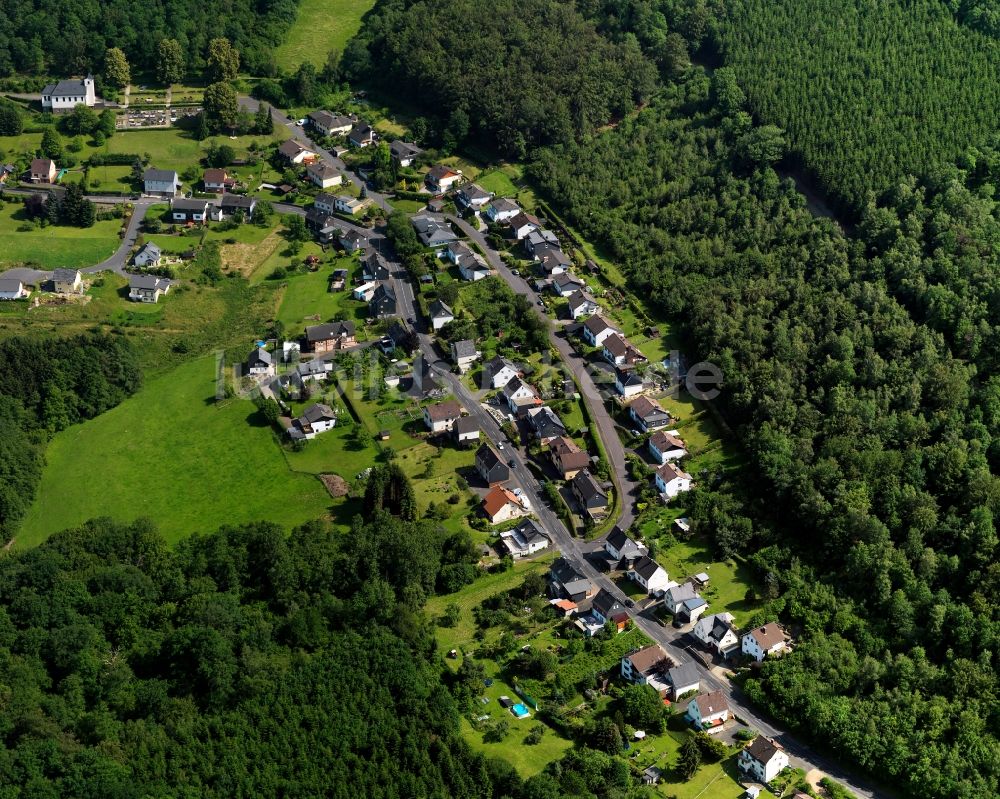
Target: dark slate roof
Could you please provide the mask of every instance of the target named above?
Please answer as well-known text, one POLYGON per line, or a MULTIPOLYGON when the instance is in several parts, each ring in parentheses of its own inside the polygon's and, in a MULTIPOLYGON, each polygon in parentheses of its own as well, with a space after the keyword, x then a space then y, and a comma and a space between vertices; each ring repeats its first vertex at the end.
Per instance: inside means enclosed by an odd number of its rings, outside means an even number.
POLYGON ((530 415, 529 420, 532 427, 539 436, 544 437, 548 437, 562 435, 566 434, 566 429, 560 418, 552 409, 547 406, 542 406, 537 412, 530 415))
POLYGON ((60 268, 54 270, 52 278, 53 282, 74 282, 79 271, 76 269, 72 269, 60 268))
POLYGON ((143 181, 149 181, 168 182, 177 180, 177 171, 157 169, 151 167, 146 169, 143 175, 143 181))
POLYGON ((153 290, 158 288, 163 289, 169 286, 170 282, 164 278, 160 278, 154 275, 129 275, 129 284, 130 288, 137 289, 153 290))
POLYGON ((423 150, 414 144, 399 140, 395 140, 390 145, 390 153, 398 158, 411 157, 415 157, 421 154, 423 150))
POLYGON ((597 611, 607 619, 615 612, 623 609, 622 604, 609 592, 602 588, 594 598, 592 604, 592 608, 597 611))
POLYGON ((582 470, 573 478, 572 482, 577 491, 583 498, 588 499, 596 496, 607 500, 607 493, 587 470, 582 470))
POLYGON ((341 321, 311 326, 306 328, 306 338, 310 342, 353 336, 355 332, 355 324, 351 321, 341 321))
POLYGON ((758 735, 744 750, 757 761, 764 764, 768 763, 781 748, 772 740, 762 735, 758 735))
POLYGON ((655 574, 658 569, 662 568, 658 563, 647 555, 643 555, 633 565, 631 569, 647 580, 655 574))
POLYGON ((476 452, 476 460, 477 464, 481 464, 488 472, 497 466, 504 466, 506 469, 506 464, 502 461, 500 457, 490 444, 484 442, 476 452))
POLYGON ((457 434, 465 434, 479 431, 479 424, 472 416, 461 416, 454 424, 454 429, 457 434))
POLYGON ((471 340, 466 339, 454 342, 453 341, 452 348, 453 354, 455 358, 476 357, 477 351, 474 342, 471 340))
POLYGON ((50 84, 44 87, 42 94, 48 96, 52 95, 57 96, 86 96, 86 87, 83 79, 65 79, 54 84, 50 84))
POLYGON ((668 670, 667 675, 668 682, 675 687, 685 687, 693 684, 700 683, 700 672, 697 666, 692 660, 683 664, 674 667, 668 670))
POLYGON ((250 209, 257 203, 254 197, 226 193, 222 198, 221 203, 221 208, 233 208, 250 209))
POLYGON ((171 204, 171 209, 181 211, 204 211, 209 202, 208 200, 179 198, 173 200, 171 204))
POLYGON ((317 403, 310 406, 304 410, 300 418, 310 423, 327 419, 336 418, 336 415, 330 407, 324 404, 317 403))
POLYGON ((256 363, 263 363, 271 366, 273 362, 273 358, 270 352, 257 346, 248 358, 248 363, 252 365, 256 363))
POLYGON ((444 302, 439 299, 430 304, 430 314, 432 318, 450 317, 454 319, 454 314, 451 308, 444 302))

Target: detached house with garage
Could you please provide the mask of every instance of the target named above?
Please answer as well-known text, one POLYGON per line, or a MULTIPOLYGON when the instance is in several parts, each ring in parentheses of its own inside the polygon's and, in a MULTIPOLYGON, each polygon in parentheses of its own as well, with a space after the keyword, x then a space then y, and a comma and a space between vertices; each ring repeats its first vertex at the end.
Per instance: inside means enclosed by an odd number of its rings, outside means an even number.
POLYGON ((624 530, 617 526, 605 538, 604 549, 608 556, 617 563, 624 562, 629 563, 646 554, 647 550, 630 537, 624 530))
POLYGON ((518 559, 532 555, 547 548, 550 543, 549 539, 533 520, 526 519, 510 530, 505 531, 500 533, 500 546, 514 559, 518 559))
POLYGON ((521 373, 514 363, 500 356, 496 356, 483 364, 483 388, 492 389, 498 389, 504 387, 521 373))
POLYGON ((30 292, 20 279, 12 278, 0 278, 0 300, 16 300, 25 298, 29 296, 30 292))
POLYGON ((397 315, 397 301, 396 296, 392 288, 386 282, 378 285, 369 303, 369 312, 372 318, 378 319, 391 317, 397 315))
POLYGON ((541 228, 541 224, 539 220, 532 215, 521 211, 509 219, 509 225, 512 235, 516 240, 520 241, 527 237, 531 232, 541 228))
POLYGON ((147 275, 129 275, 129 291, 128 298, 132 301, 147 303, 157 303, 160 297, 167 294, 171 285, 171 280, 146 274, 147 275))
POLYGON ((666 679, 670 687, 670 693, 674 701, 687 694, 700 691, 700 672, 694 661, 690 661, 668 669, 666 679))
POLYGON ((356 120, 346 116, 335 115, 325 110, 315 110, 308 115, 310 125, 320 136, 340 136, 347 135, 355 125, 356 120))
POLYGON ((191 223, 202 224, 208 220, 209 201, 197 199, 176 198, 171 200, 171 218, 173 222, 178 224, 191 223))
POLYGON ((592 347, 601 347, 609 336, 620 333, 613 325, 599 313, 587 319, 582 328, 582 335, 585 341, 592 347))
POLYGON ((688 491, 692 488, 692 477, 673 463, 667 462, 656 471, 654 481, 657 490, 665 500, 673 499, 681 493, 688 491))
POLYGON ((572 293, 567 297, 568 309, 568 313, 571 319, 577 319, 581 317, 600 313, 601 309, 595 300, 583 291, 577 290, 572 293))
POLYGON ((464 374, 471 368, 480 355, 473 341, 468 339, 464 339, 451 343, 450 348, 452 361, 455 365, 460 373, 464 374))
POLYGON ((628 577, 645 589, 648 595, 653 595, 666 590, 670 583, 667 572, 654 560, 647 555, 643 555, 634 561, 628 571, 628 577))
POLYGON ((415 144, 399 140, 395 140, 390 145, 390 154, 393 161, 399 166, 404 168, 412 165, 423 152, 423 150, 415 144))
POLYGON ((755 660, 760 662, 770 655, 780 654, 788 649, 788 639, 783 628, 776 623, 772 622, 760 627, 755 628, 746 633, 741 640, 742 652, 755 660))
POLYGON ((223 193, 232 189, 236 182, 224 169, 216 168, 212 168, 204 171, 203 176, 203 186, 206 192, 217 193, 223 193))
POLYGON ((451 431, 455 423, 462 415, 462 407, 457 401, 446 401, 425 406, 423 410, 424 423, 430 432, 437 433, 451 431))
POLYGON ((687 452, 685 442, 674 433, 660 430, 654 433, 647 442, 647 447, 650 454, 656 462, 662 465, 668 462, 677 460, 686 456, 687 452))
POLYGON ((564 597, 576 603, 582 602, 594 595, 596 591, 596 587, 582 571, 564 557, 559 557, 553 563, 549 571, 550 593, 556 597, 564 597))
POLYGON ((78 294, 83 292, 83 282, 80 270, 74 269, 54 269, 51 280, 54 292, 62 294, 78 294))
POLYGON ((249 357, 246 365, 248 374, 255 376, 268 376, 275 374, 275 370, 272 353, 260 347, 256 347, 249 357))
POLYGON ((759 734, 740 753, 738 761, 739 768, 754 781, 762 783, 770 783, 785 769, 789 766, 789 759, 782 747, 773 740, 759 734))
POLYGON ((633 345, 619 333, 613 333, 604 339, 603 346, 603 358, 614 366, 628 368, 646 362, 645 356, 633 345))
POLYGON ((432 192, 439 193, 443 193, 448 191, 457 183, 461 181, 462 177, 461 170, 457 170, 447 166, 439 164, 431 168, 425 176, 425 184, 432 192))
POLYGON ((307 165, 306 171, 308 179, 317 187, 324 189, 339 185, 343 182, 343 177, 342 173, 332 166, 324 162, 317 161, 307 165))
POLYGON ((440 330, 455 319, 454 313, 450 307, 440 299, 431 303, 429 309, 432 328, 435 332, 440 330))
POLYGON ((328 405, 317 403, 306 408, 300 417, 294 420, 288 430, 289 436, 294 440, 309 440, 314 438, 319 434, 334 428, 337 422, 337 415, 328 405))
POLYGON ((664 680, 665 673, 669 667, 671 662, 663 650, 656 643, 645 647, 631 651, 622 658, 620 665, 620 672, 622 679, 632 684, 643 685, 649 685, 662 694, 666 687, 664 680))
POLYGON ((424 246, 439 249, 459 240, 447 222, 424 215, 412 217, 411 222, 424 246))
POLYGON ((733 616, 727 612, 700 617, 691 632, 695 639, 699 641, 704 647, 724 658, 739 648, 739 640, 733 624, 733 616))
POLYGON ((357 123, 348 134, 348 143, 353 146, 359 148, 363 148, 374 145, 377 140, 377 134, 373 127, 365 123, 357 123))
POLYGON ((318 353, 341 350, 356 344, 354 321, 341 321, 306 327, 305 331, 306 339, 309 350, 318 353))
POLYGON ((241 217, 244 222, 251 220, 255 212, 257 201, 255 197, 225 193, 216 206, 210 206, 209 214, 213 220, 220 221, 227 219, 241 217))
POLYGON ((641 432, 645 433, 669 425, 672 420, 669 414, 655 401, 647 397, 639 397, 629 405, 629 415, 641 432))
POLYGON ((623 369, 615 368, 615 389, 617 394, 626 399, 636 396, 644 391, 646 386, 643 375, 632 369, 623 369))
POLYGON ((456 443, 461 447, 465 447, 472 444, 480 439, 480 430, 478 422, 470 416, 464 416, 456 420, 452 429, 456 443))
POLYGON ((609 502, 608 491, 586 470, 581 470, 570 482, 571 491, 586 515, 593 517, 604 515, 607 511, 609 502))
POLYGON ((182 184, 176 171, 158 169, 150 167, 143 172, 144 194, 167 197, 174 197, 179 193, 182 184))
POLYGON ((590 464, 590 457, 588 453, 583 451, 571 438, 560 436, 549 441, 548 451, 553 467, 563 480, 569 480, 575 477, 581 470, 589 468, 590 464))
POLYGON ((506 483, 510 478, 510 472, 508 466, 490 444, 484 443, 478 449, 475 456, 475 469, 488 487, 506 483))
POLYGON ((503 396, 511 414, 517 415, 522 410, 542 405, 542 400, 534 388, 519 377, 514 377, 503 388, 503 396))
POLYGON ((464 208, 474 211, 478 211, 484 207, 493 197, 493 193, 488 192, 475 183, 465 185, 457 191, 455 197, 457 204, 464 208))
POLYGON ((363 249, 368 246, 368 237, 363 233, 355 229, 351 229, 340 234, 339 241, 340 245, 348 254, 363 249))
POLYGON ((558 415, 549 406, 543 406, 531 409, 527 412, 527 420, 534 436, 539 443, 544 445, 555 439, 566 435, 567 431, 558 415))
POLYGON ((153 242, 147 242, 139 252, 135 256, 133 260, 133 265, 142 268, 150 268, 159 266, 162 258, 162 253, 159 247, 153 242))
POLYGON ((484 498, 481 506, 489 522, 495 525, 524 515, 526 511, 521 499, 511 491, 498 485, 490 489, 484 498))
POLYGON ((34 183, 49 184, 55 183, 57 174, 57 170, 55 162, 50 159, 44 158, 37 158, 32 160, 30 168, 30 182, 34 183))
POLYGON ((696 729, 703 730, 709 732, 722 727, 729 718, 731 713, 728 701, 722 691, 713 691, 713 692, 696 697, 689 702, 686 715, 696 729))
POLYGON ((490 224, 499 224, 514 218, 521 212, 521 208, 515 201, 505 198, 499 198, 489 203, 485 206, 483 214, 490 224))
POLYGON ((279 146, 277 152, 283 160, 292 165, 296 165, 313 161, 317 159, 317 154, 311 150, 300 144, 293 139, 288 139, 279 146))

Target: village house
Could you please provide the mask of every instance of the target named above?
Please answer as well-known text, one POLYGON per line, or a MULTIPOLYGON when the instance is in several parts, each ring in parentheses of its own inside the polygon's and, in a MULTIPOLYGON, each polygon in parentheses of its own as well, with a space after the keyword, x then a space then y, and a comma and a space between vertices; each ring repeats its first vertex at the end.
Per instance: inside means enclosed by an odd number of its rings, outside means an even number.
POLYGON ((346 215, 355 216, 361 213, 372 204, 372 200, 358 198, 347 195, 338 195, 335 200, 334 207, 336 211, 346 215))
POLYGON ((507 385, 514 378, 520 375, 520 372, 514 363, 500 356, 496 356, 483 364, 483 389, 498 389, 507 385))
POLYGON ((333 364, 327 360, 314 359, 314 360, 303 362, 298 364, 294 373, 296 382, 302 386, 307 382, 325 382, 328 378, 333 368, 333 364))
MULTIPOLYGON (((533 254, 537 269, 544 276, 553 277, 566 274, 573 266, 572 260, 557 246, 545 243, 536 247, 533 254)), ((574 277, 573 280, 579 288, 583 282, 574 277)))
POLYGON ((83 292, 83 283, 81 271, 77 269, 64 269, 60 268, 53 271, 51 280, 54 292, 62 294, 79 294, 83 292))
POLYGON ((170 201, 172 222, 181 224, 188 223, 202 224, 208 219, 209 201, 198 199, 175 198, 170 201))
POLYGON ((480 356, 480 354, 472 340, 464 339, 451 343, 450 348, 452 361, 458 369, 459 373, 465 374, 480 356))
POLYGON ((462 258, 458 264, 460 275, 462 279, 468 282, 474 282, 490 276, 492 271, 483 258, 476 252, 462 258))
POLYGON ((429 216, 414 216, 411 220, 419 238, 425 246, 438 249, 458 240, 458 238, 446 222, 429 216))
POLYGON ((439 193, 443 193, 448 191, 463 178, 461 171, 444 165, 439 164, 432 167, 425 176, 425 183, 432 192, 439 193))
POLYGON ((462 415, 462 407, 456 400, 432 404, 424 407, 423 416, 425 424, 430 432, 437 433, 451 431, 455 423, 462 415))
POLYGON ((673 700, 677 701, 683 696, 692 692, 700 691, 700 675, 698 667, 692 660, 683 664, 667 669, 666 680, 670 687, 670 693, 673 700))
POLYGON ((706 648, 725 658, 739 646, 739 640, 733 624, 733 616, 727 612, 700 617, 691 632, 693 636, 706 648))
POLYGON ((94 107, 97 102, 94 77, 89 73, 84 79, 69 79, 46 85, 41 91, 41 106, 44 111, 50 111, 54 113, 71 112, 78 105, 84 105, 88 107, 94 107))
POLYGON ((525 514, 525 509, 520 498, 509 490, 501 486, 497 485, 490 489, 484 498, 481 506, 489 522, 494 525, 520 517, 525 514))
POLYGON ((299 143, 293 139, 288 139, 281 144, 277 150, 278 154, 286 161, 290 164, 295 165, 312 162, 317 159, 317 154, 299 143))
POLYGON ((632 367, 647 360, 639 350, 620 334, 615 332, 605 338, 603 344, 603 350, 602 354, 605 360, 617 367, 632 367))
POLYGON ((348 134, 354 126, 356 120, 347 116, 337 115, 325 110, 316 110, 307 115, 310 125, 320 136, 343 136, 348 134))
POLYGON ((639 557, 646 554, 647 550, 630 537, 621 527, 615 526, 605 539, 604 550, 615 563, 630 563, 639 557))
POLYGON ((634 650, 622 657, 620 665, 620 673, 623 680, 636 685, 649 685, 662 694, 668 688, 663 679, 671 662, 663 650, 656 644, 652 644, 645 647, 634 650))
POLYGON ((574 565, 564 557, 559 557, 552 563, 549 573, 549 589, 551 594, 556 597, 564 597, 575 603, 580 603, 593 596, 596 591, 594 584, 574 565))
POLYGON ((273 375, 275 371, 272 353, 261 347, 255 347, 248 358, 246 366, 247 374, 254 376, 266 376, 273 375))
POLYGON ((414 363, 413 374, 413 385, 422 396, 428 396, 442 394, 443 390, 435 375, 434 370, 429 361, 421 355, 418 354, 414 363))
POLYGON ((358 122, 351 130, 348 134, 348 143, 352 146, 358 148, 364 148, 373 145, 377 140, 377 134, 373 127, 363 122, 358 122))
POLYGON ((502 459, 489 443, 483 443, 478 449, 475 455, 475 469, 488 487, 506 483, 510 478, 510 473, 508 465, 502 459))
POLYGON ((582 334, 585 341, 592 347, 601 347, 607 338, 620 332, 605 318, 602 315, 598 314, 587 319, 582 328, 582 334))
POLYGON ((151 268, 160 266, 162 258, 162 250, 153 242, 147 242, 134 257, 133 262, 134 266, 142 268, 151 268))
POLYGON ((600 313, 601 309, 595 300, 583 291, 578 290, 571 293, 567 298, 568 312, 571 319, 577 319, 583 316, 587 316, 600 313))
POLYGON ((20 279, 12 278, 0 278, 0 300, 18 300, 29 296, 30 292, 20 279))
POLYGON ((375 250, 370 250, 364 254, 361 260, 362 269, 361 276, 362 281, 367 282, 377 282, 390 280, 392 276, 391 272, 385 260, 379 252, 375 250))
POLYGON ((663 427, 671 423, 671 417, 656 401, 644 396, 637 399, 629 405, 629 415, 641 432, 645 433, 651 430, 663 427))
POLYGON ((663 599, 664 608, 676 618, 682 621, 696 622, 707 608, 707 603, 697 592, 691 582, 686 582, 680 585, 673 584, 666 588, 663 599))
POLYGON ((662 465, 669 461, 679 460, 687 455, 686 445, 683 440, 676 435, 676 431, 660 431, 654 433, 647 442, 648 450, 655 461, 662 465))
MULTIPOLYGON (((326 216, 333 214, 336 209, 337 196, 326 193, 319 193, 314 198, 313 209, 326 216)), ((321 217, 316 217, 317 221, 321 217)))
POLYGON ((245 222, 251 220, 256 209, 257 201, 255 197, 226 193, 216 205, 210 207, 209 212, 210 217, 216 221, 239 217, 245 222))
POLYGON ((722 691, 717 690, 694 698, 689 702, 686 715, 696 729, 710 732, 723 726, 730 716, 730 709, 728 701, 722 691))
POLYGON ((415 144, 399 140, 391 142, 389 149, 392 160, 400 167, 406 168, 412 165, 415 161, 424 151, 415 144))
POLYGON ((565 427, 558 415, 549 406, 542 406, 537 408, 529 409, 527 415, 527 421, 535 438, 541 445, 545 445, 556 438, 565 436, 567 432, 565 427))
POLYGON ((333 186, 340 185, 343 181, 343 177, 342 173, 332 166, 324 162, 317 161, 310 164, 306 167, 307 178, 315 185, 321 189, 325 189, 333 186))
POLYGON ((498 198, 487 204, 484 209, 483 214, 487 219, 489 224, 500 224, 513 218, 521 212, 521 208, 515 201, 505 198, 498 198))
POLYGON ((550 542, 548 537, 532 519, 526 519, 511 529, 500 533, 500 544, 506 553, 515 560, 535 554, 549 546, 550 542))
POLYGON ((782 627, 776 623, 772 622, 760 627, 754 628, 742 636, 741 643, 742 652, 759 662, 769 656, 784 652, 788 649, 788 640, 782 627))
POLYGON ((601 630, 606 623, 611 622, 615 627, 617 632, 621 632, 628 626, 629 616, 622 603, 609 592, 602 588, 593 599, 589 615, 591 618, 584 621, 586 626, 585 631, 592 636, 601 630))
POLYGON ((454 424, 452 431, 458 445, 462 447, 466 446, 479 440, 480 436, 480 429, 478 423, 470 416, 462 416, 454 424))
POLYGON ((509 225, 512 235, 517 241, 521 241, 532 232, 541 229, 541 222, 535 217, 521 211, 509 218, 509 225))
POLYGON ((341 246, 348 254, 366 248, 369 242, 367 235, 356 229, 351 228, 339 236, 339 242, 341 246))
POLYGON ((656 488, 663 499, 668 500, 673 498, 684 492, 689 491, 692 486, 692 477, 674 463, 668 462, 657 468, 654 480, 656 488))
POLYGON ((451 308, 445 303, 439 299, 432 302, 429 307, 430 317, 433 331, 438 331, 450 322, 454 321, 455 317, 451 308))
POLYGON ((570 482, 570 488, 575 498, 587 515, 594 517, 602 515, 607 512, 609 500, 607 490, 592 476, 588 470, 581 470, 570 482))
POLYGON ((560 248, 560 243, 558 238, 552 231, 542 228, 536 228, 528 233, 522 240, 523 247, 529 256, 535 257, 537 252, 544 244, 554 248, 560 248))
POLYGON ((517 415, 521 410, 542 405, 542 400, 534 388, 519 377, 513 377, 503 388, 503 396, 511 414, 517 415))
POLYGON ((351 321, 339 321, 312 326, 308 326, 305 331, 307 345, 309 350, 317 353, 341 350, 354 345, 356 341, 355 336, 355 324, 351 321))
POLYGON ((175 197, 181 189, 182 184, 176 171, 158 169, 151 167, 145 170, 143 174, 144 194, 167 197, 175 197))
POLYGON ((615 389, 617 394, 626 399, 637 396, 645 390, 646 385, 643 375, 637 371, 630 369, 623 369, 615 368, 615 389))
POLYGON ((50 184, 55 183, 57 172, 56 164, 53 160, 46 158, 36 158, 31 161, 29 178, 31 183, 39 183, 50 184))
POLYGON ((493 197, 493 193, 485 191, 482 187, 474 183, 470 183, 462 187, 456 192, 455 197, 457 204, 464 208, 477 211, 483 208, 493 197))
POLYGON ((569 480, 575 477, 578 472, 589 467, 590 463, 590 455, 584 451, 570 438, 564 436, 560 436, 549 441, 548 451, 553 467, 563 480, 569 480))
POLYGON ((567 298, 576 293, 579 293, 584 285, 584 282, 571 273, 563 271, 555 275, 551 282, 551 286, 553 293, 562 298, 567 298))
POLYGON ((738 760, 739 768, 754 781, 766 784, 771 782, 790 765, 787 753, 773 740, 759 734, 740 753, 738 760))
POLYGON ((300 417, 294 420, 288 430, 289 436, 294 440, 311 440, 321 433, 334 428, 337 422, 337 415, 328 405, 317 403, 306 408, 300 417))
POLYGON ((171 284, 169 280, 151 275, 129 275, 129 300, 146 303, 157 303, 161 295, 167 294, 171 284))
POLYGON ((378 285, 369 303, 369 313, 372 318, 380 319, 395 316, 397 313, 397 299, 394 291, 386 282, 378 285))
POLYGON ((211 168, 205 170, 203 174, 203 187, 206 192, 217 193, 223 193, 230 190, 234 187, 236 181, 223 169, 219 168, 211 168))
POLYGON ((628 577, 645 589, 648 595, 653 595, 666 590, 670 582, 667 572, 653 559, 647 555, 643 555, 634 561, 628 571, 628 577))

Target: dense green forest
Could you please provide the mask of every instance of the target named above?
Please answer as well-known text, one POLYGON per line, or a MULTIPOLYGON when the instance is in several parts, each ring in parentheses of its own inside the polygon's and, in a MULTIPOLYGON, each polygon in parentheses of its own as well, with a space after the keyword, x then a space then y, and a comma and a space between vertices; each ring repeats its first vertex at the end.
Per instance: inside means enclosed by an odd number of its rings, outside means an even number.
POLYGON ((788 133, 796 159, 816 178, 839 208, 853 213, 864 204, 869 191, 879 196, 905 174, 924 174, 937 166, 958 159, 969 146, 982 144, 995 130, 1000 106, 1000 82, 996 78, 996 66, 1000 61, 1000 43, 954 21, 947 7, 938 0, 917 0, 907 3, 830 0, 726 0, 727 13, 716 24, 723 61, 736 69, 738 80, 747 93, 753 113, 762 121, 782 126, 788 133))
POLYGON ((86 335, 65 339, 34 339, 15 337, 0 341, 0 535, 6 541, 14 534, 17 524, 32 503, 41 471, 44 447, 49 435, 112 408, 139 388, 141 378, 135 354, 127 340, 116 336, 86 335))
POLYGON ((992 341, 998 324, 995 285, 983 263, 971 268, 935 245, 935 236, 986 259, 994 246, 992 224, 969 225, 976 196, 956 180, 944 197, 932 191, 899 191, 900 209, 873 211, 871 248, 845 238, 830 222, 812 217, 799 194, 768 165, 781 158, 781 131, 751 127, 731 72, 718 69, 712 83, 699 70, 616 130, 584 143, 543 150, 531 174, 586 234, 605 242, 636 285, 676 319, 693 352, 722 366, 726 381, 723 403, 753 462, 750 494, 769 497, 770 512, 758 507, 740 542, 727 530, 726 548, 755 552, 758 569, 782 587, 786 614, 808 633, 794 656, 768 666, 762 682, 751 681, 749 691, 791 726, 822 739, 875 772, 900 782, 911 796, 966 797, 997 794, 1000 751, 997 742, 997 618, 1000 584, 994 516, 1000 511, 1000 484, 989 467, 997 465, 996 387, 950 350, 946 337, 973 347, 977 336, 961 336, 961 315, 916 321, 893 293, 924 317, 951 297, 981 324, 971 331, 992 341), (922 283, 911 273, 926 271, 920 259, 938 259, 938 272, 922 283))
POLYGON ((146 522, 123 525, 102 519, 52 537, 38 548, 0 561, 0 679, 6 690, 0 733, 0 793, 5 797, 134 797, 310 797, 392 799, 557 799, 586 793, 609 799, 644 796, 623 761, 597 752, 577 752, 524 784, 510 765, 473 754, 458 735, 460 696, 447 688, 432 631, 421 609, 450 548, 429 522, 403 522, 379 512, 344 536, 317 523, 287 532, 265 523, 193 537, 170 550, 146 522))
POLYGON ((615 44, 600 36, 571 3, 564 0, 501 0, 486 6, 477 0, 380 0, 344 53, 342 65, 346 78, 379 86, 390 95, 408 103, 416 102, 437 121, 437 135, 451 147, 472 136, 507 154, 521 157, 537 143, 568 141, 588 133, 647 99, 654 86, 655 68, 644 58, 634 36, 615 44))
POLYGON ((156 71, 163 57, 158 43, 168 39, 178 42, 176 60, 193 73, 200 74, 207 62, 209 40, 218 37, 228 38, 239 52, 245 69, 254 74, 274 73, 273 51, 295 18, 297 0, 232 0, 222 6, 189 0, 165 0, 155 3, 137 3, 126 0, 96 0, 84 3, 67 0, 8 0, 0 5, 0 77, 16 73, 32 75, 70 75, 102 70, 107 48, 123 49, 133 69, 156 71))

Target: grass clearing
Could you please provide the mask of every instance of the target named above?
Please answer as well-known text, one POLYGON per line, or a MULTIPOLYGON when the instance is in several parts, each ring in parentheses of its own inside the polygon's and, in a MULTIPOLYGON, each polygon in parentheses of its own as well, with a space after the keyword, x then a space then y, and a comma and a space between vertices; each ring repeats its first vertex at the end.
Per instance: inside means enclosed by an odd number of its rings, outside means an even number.
POLYGON ((518 193, 518 188, 514 183, 509 174, 501 169, 497 169, 492 171, 483 173, 478 177, 476 182, 485 190, 493 193, 498 197, 512 197, 518 193))
POLYGON ((54 225, 19 231, 18 227, 28 222, 21 202, 4 202, 0 208, 0 270, 18 264, 34 264, 44 269, 85 267, 93 265, 111 256, 120 244, 119 233, 123 220, 99 221, 89 228, 54 225))
POLYGON ((290 471, 269 427, 255 424, 256 410, 250 402, 238 398, 216 405, 215 359, 208 357, 190 361, 150 381, 137 395, 99 417, 58 433, 50 443, 38 496, 17 537, 17 548, 33 547, 55 532, 103 514, 127 520, 139 517, 152 518, 168 541, 175 542, 195 532, 210 532, 222 525, 267 520, 289 527, 326 515, 332 502, 319 480, 290 471))
POLYGON ((329 3, 322 0, 303 0, 299 3, 295 20, 284 41, 274 53, 277 65, 291 73, 301 64, 308 61, 319 67, 323 66, 330 50, 335 49, 342 52, 347 43, 360 29, 362 17, 374 5, 373 0, 335 0, 329 3))

